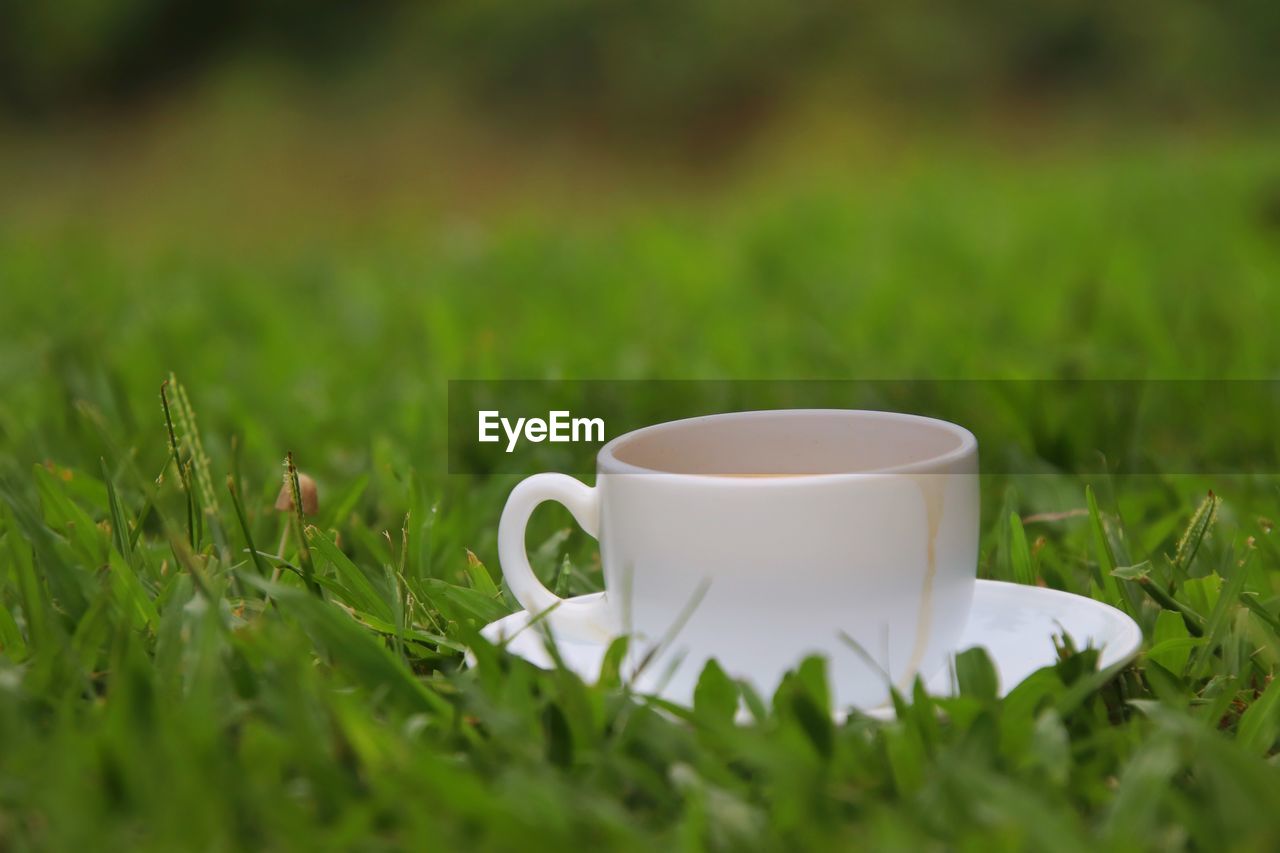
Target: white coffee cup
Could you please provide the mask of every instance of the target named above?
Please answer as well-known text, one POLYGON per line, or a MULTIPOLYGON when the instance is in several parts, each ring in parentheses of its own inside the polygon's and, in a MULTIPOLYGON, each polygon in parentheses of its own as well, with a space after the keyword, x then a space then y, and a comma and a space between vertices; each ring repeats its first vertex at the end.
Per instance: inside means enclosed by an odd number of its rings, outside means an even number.
POLYGON ((917 673, 927 677, 945 666, 966 622, 975 584, 979 521, 977 441, 967 429, 944 421, 907 414, 855 410, 801 409, 722 414, 658 424, 614 438, 598 452, 595 488, 562 474, 537 474, 517 484, 506 503, 499 526, 499 557, 510 591, 533 614, 555 607, 552 617, 569 634, 600 643, 620 633, 631 634, 633 661, 661 640, 661 652, 650 665, 664 671, 664 694, 688 702, 705 661, 714 657, 730 675, 748 680, 767 697, 785 672, 810 653, 827 656, 832 691, 837 704, 873 707, 887 700, 890 686, 907 687, 917 673), (528 564, 523 537, 532 509, 547 499, 561 502, 600 544, 606 591, 597 603, 564 602, 540 584, 528 564))

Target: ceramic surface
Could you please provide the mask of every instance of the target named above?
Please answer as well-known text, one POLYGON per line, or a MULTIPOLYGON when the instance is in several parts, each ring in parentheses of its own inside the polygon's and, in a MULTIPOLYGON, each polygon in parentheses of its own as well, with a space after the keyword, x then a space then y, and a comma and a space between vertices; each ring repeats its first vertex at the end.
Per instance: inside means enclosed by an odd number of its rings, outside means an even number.
POLYGON ((871 706, 888 700, 885 672, 900 686, 944 668, 967 620, 976 576, 979 518, 978 450, 973 434, 954 424, 914 415, 859 410, 783 410, 722 414, 650 426, 612 440, 599 451, 594 488, 562 474, 537 474, 515 486, 499 524, 498 552, 505 579, 516 600, 533 613, 556 607, 558 624, 597 639, 624 633, 651 643, 667 636, 666 692, 681 700, 690 699, 704 660, 714 657, 730 673, 749 673, 761 693, 771 693, 787 669, 807 654, 823 654, 830 660, 830 685, 837 702, 871 706), (586 532, 598 538, 607 597, 565 606, 533 576, 525 553, 524 530, 533 508, 547 499, 565 504, 586 532), (847 652, 851 642, 867 651, 874 664, 847 652))
MULTIPOLYGON (((1002 696, 1035 671, 1056 661, 1055 636, 1069 635, 1078 648, 1093 647, 1100 650, 1100 669, 1128 661, 1138 653, 1143 637, 1137 624, 1123 612, 1092 599, 1055 590, 994 581, 978 580, 968 621, 963 627, 957 648, 985 647, 996 667, 1002 696)), ((547 669, 554 665, 546 647, 549 634, 554 640, 566 666, 588 681, 596 680, 609 639, 577 633, 574 619, 559 619, 559 607, 530 626, 530 614, 523 610, 485 626, 481 634, 494 643, 505 643, 509 652, 547 669)), ((661 665, 640 674, 633 686, 642 693, 653 693, 684 705, 689 701, 682 691, 662 682, 661 665)), ((927 682, 934 695, 950 695, 954 689, 950 667, 944 667, 927 682)), ((566 600, 564 608, 597 606, 601 593, 566 600)), ((878 706, 849 705, 876 714, 878 706)), ((752 672, 737 673, 750 680, 752 672)))

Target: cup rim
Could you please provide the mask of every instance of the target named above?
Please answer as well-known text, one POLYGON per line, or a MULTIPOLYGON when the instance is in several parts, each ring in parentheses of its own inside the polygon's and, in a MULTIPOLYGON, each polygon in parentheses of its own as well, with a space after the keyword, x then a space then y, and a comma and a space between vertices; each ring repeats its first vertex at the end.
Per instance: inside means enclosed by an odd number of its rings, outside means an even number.
POLYGON ((600 449, 597 455, 597 471, 602 474, 660 474, 670 478, 686 478, 702 481, 731 481, 743 485, 762 486, 821 478, 856 477, 879 475, 934 473, 956 461, 977 453, 977 439, 968 429, 949 421, 916 414, 870 409, 800 408, 796 409, 773 409, 727 412, 672 420, 639 428, 613 438, 600 449), (638 465, 619 459, 615 452, 621 445, 639 436, 669 431, 700 422, 750 419, 762 415, 789 417, 847 416, 873 420, 911 422, 942 430, 959 439, 959 446, 938 454, 902 464, 855 471, 781 474, 758 478, 741 478, 723 474, 682 472, 638 465))

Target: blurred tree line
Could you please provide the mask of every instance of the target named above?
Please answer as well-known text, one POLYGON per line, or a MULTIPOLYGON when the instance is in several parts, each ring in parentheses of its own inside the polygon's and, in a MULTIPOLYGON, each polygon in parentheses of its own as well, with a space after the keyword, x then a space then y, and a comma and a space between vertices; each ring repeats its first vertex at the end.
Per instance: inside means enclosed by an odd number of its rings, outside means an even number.
POLYGON ((1132 0, 1123 4, 1101 0, 970 0, 964 4, 935 0, 790 0, 536 0, 444 0, 415 4, 399 0, 58 0, 0 0, 0 108, 12 116, 39 116, 87 105, 108 106, 183 83, 213 66, 248 55, 266 55, 314 75, 336 74, 385 61, 397 73, 432 75, 491 109, 582 113, 607 122, 659 128, 762 110, 806 85, 852 87, 889 99, 968 105, 977 99, 1082 97, 1129 108, 1141 105, 1164 111, 1205 107, 1252 114, 1275 108, 1280 81, 1280 4, 1272 0, 1132 0))

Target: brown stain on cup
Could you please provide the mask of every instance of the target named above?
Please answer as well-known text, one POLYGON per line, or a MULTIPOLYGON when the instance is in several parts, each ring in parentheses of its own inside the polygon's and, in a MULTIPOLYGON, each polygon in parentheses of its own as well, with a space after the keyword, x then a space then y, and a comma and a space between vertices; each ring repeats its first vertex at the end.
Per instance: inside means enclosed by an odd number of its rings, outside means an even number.
POLYGON ((932 618, 932 601, 937 569, 937 539, 942 518, 945 478, 941 475, 908 475, 920 490, 926 514, 927 536, 927 560, 918 613, 916 635, 911 657, 898 686, 900 690, 905 690, 908 680, 915 677, 929 641, 932 618))

